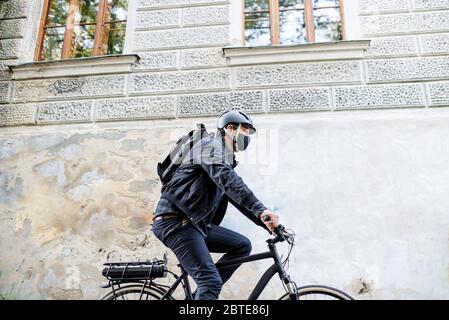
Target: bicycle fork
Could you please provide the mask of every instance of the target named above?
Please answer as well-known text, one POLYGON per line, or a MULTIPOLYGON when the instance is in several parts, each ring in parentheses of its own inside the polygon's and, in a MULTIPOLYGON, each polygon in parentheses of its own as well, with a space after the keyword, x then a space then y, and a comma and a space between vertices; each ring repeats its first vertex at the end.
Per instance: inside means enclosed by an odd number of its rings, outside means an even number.
POLYGON ((292 281, 290 277, 286 272, 283 267, 282 263, 275 246, 273 245, 275 244, 269 244, 269 248, 272 254, 273 254, 273 258, 280 277, 287 289, 288 294, 290 299, 293 300, 299 300, 296 284, 292 281))

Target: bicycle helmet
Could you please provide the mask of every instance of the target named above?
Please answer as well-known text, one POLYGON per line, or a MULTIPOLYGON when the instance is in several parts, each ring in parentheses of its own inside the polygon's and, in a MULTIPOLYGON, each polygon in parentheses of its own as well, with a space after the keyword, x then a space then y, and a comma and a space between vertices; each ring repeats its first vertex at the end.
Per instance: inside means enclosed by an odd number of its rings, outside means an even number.
POLYGON ((218 119, 217 128, 220 129, 224 129, 227 125, 231 123, 242 124, 247 125, 250 129, 250 134, 252 134, 256 132, 256 128, 254 127, 252 119, 249 116, 242 112, 234 110, 229 110, 231 111, 227 111, 220 115, 218 119))

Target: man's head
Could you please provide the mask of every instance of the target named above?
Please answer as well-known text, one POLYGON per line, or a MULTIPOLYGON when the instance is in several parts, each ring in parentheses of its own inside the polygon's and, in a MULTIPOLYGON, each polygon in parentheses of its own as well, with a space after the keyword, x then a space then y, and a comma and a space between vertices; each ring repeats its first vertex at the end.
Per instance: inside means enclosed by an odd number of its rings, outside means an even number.
POLYGON ((218 120, 217 127, 219 131, 222 135, 226 143, 234 153, 235 152, 241 151, 246 149, 250 141, 250 135, 256 132, 256 130, 250 117, 242 112, 233 110, 224 113, 220 116, 218 120))

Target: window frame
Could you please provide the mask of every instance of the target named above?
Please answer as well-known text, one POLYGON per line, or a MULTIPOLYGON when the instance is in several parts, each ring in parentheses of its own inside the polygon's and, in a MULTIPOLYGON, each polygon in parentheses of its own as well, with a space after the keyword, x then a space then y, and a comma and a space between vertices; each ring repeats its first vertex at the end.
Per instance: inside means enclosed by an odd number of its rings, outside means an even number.
MULTIPOLYGON (((269 7, 268 9, 270 24, 270 45, 280 45, 280 17, 279 0, 268 0, 269 7)), ((304 0, 304 17, 306 33, 307 44, 311 43, 315 43, 315 32, 313 0, 304 0)), ((341 35, 342 39, 339 41, 344 41, 347 39, 345 26, 344 5, 344 0, 339 0, 339 10, 341 25, 341 35)), ((242 46, 245 46, 245 0, 242 0, 242 36, 241 34, 242 42, 242 46)), ((320 8, 314 8, 317 9, 322 9, 320 8)))
MULTIPOLYGON (((73 59, 75 54, 75 45, 73 29, 75 26, 90 25, 95 25, 94 45, 93 46, 92 56, 102 56, 106 54, 102 51, 102 46, 104 43, 104 37, 109 35, 108 26, 114 23, 127 23, 128 19, 124 20, 108 20, 107 15, 107 10, 108 0, 100 0, 95 22, 78 23, 74 24, 74 15, 70 15, 70 9, 72 5, 78 5, 78 8, 82 0, 67 0, 68 4, 67 19, 65 25, 51 26, 51 28, 61 27, 65 28, 64 35, 63 44, 60 58, 55 60, 69 59, 73 59)), ((39 27, 36 47, 34 57, 34 61, 47 61, 43 59, 45 35, 48 28, 48 16, 52 0, 43 0, 43 7, 39 27)))

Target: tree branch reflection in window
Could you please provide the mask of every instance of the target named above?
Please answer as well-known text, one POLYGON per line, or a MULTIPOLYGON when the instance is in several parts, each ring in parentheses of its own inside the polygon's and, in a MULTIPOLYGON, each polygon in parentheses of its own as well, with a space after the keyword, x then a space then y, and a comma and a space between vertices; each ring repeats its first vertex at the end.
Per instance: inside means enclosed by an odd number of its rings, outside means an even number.
POLYGON ((127 16, 127 6, 128 0, 44 0, 44 7, 43 18, 39 35, 38 44, 36 49, 35 60, 55 60, 59 59, 85 57, 109 54, 119 54, 123 52, 123 48, 125 35, 127 16))
POLYGON ((244 6, 244 40, 245 46, 257 46, 283 44, 299 44, 303 43, 335 41, 342 40, 343 36, 342 5, 342 0, 245 0, 244 6))

